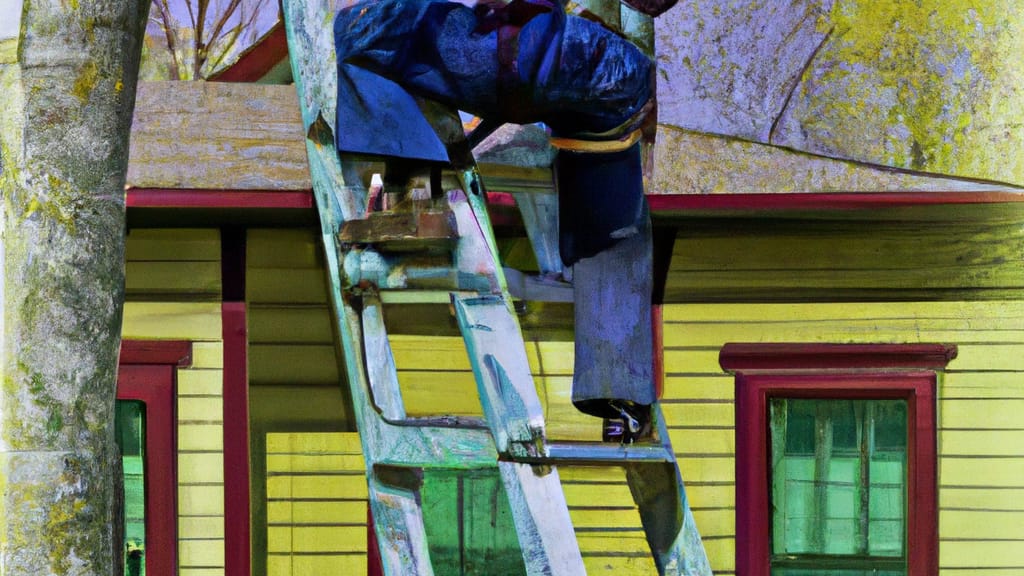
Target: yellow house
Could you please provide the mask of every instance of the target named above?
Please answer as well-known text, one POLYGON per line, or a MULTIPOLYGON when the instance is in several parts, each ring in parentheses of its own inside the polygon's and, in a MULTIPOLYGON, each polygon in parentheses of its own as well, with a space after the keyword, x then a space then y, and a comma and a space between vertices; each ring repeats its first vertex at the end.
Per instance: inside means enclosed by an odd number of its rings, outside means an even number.
MULTIPOLYGON (((701 537, 716 574, 821 574, 837 559, 852 561, 860 573, 1007 576, 1024 572, 1024 283, 1024 200, 1015 171, 996 171, 983 157, 966 168, 927 147, 882 161, 865 145, 825 155, 825 135, 801 149, 787 117, 735 139, 686 122, 667 96, 649 199, 656 230, 656 259, 663 408, 701 537)), ((152 83, 139 88, 128 184, 127 294, 121 376, 126 454, 130 538, 138 538, 149 573, 197 576, 360 574, 373 570, 363 467, 351 401, 344 391, 295 90, 287 85, 212 83, 152 83), (132 516, 131 483, 141 469, 144 505, 132 516)), ((560 473, 588 574, 655 574, 621 469, 567 468, 560 473)), ((479 415, 471 370, 460 340, 429 311, 407 308, 391 339, 409 413, 479 415)), ((601 423, 575 413, 568 398, 572 369, 571 304, 531 303, 523 305, 524 338, 552 437, 599 441, 601 423)), ((506 264, 529 271, 535 265, 510 196, 497 194, 492 197, 506 264)), ((483 164, 484 178, 496 192, 549 192, 550 173, 483 164)), ((486 558, 496 558, 509 544, 469 525, 427 533, 486 558)), ((844 45, 831 45, 855 19, 849 11, 829 15, 836 27, 806 30, 841 62, 844 45)), ((479 506, 500 494, 490 478, 457 479, 466 506, 479 506)), ((846 123, 870 123, 834 106, 818 116, 850 140, 856 135, 846 123)), ((489 574, 487 567, 438 545, 436 555, 464 574, 489 574)), ((1021 148, 996 138, 989 153, 1015 164, 1021 148)), ((813 94, 796 91, 792 101, 815 111, 813 94)), ((497 502, 486 509, 497 525, 508 521, 497 502)), ((280 47, 262 56, 264 65, 280 61, 280 47)), ((659 36, 679 56, 688 51, 659 36)), ((904 106, 925 119, 929 110, 904 106)), ((913 32, 928 40, 931 27, 913 32)))

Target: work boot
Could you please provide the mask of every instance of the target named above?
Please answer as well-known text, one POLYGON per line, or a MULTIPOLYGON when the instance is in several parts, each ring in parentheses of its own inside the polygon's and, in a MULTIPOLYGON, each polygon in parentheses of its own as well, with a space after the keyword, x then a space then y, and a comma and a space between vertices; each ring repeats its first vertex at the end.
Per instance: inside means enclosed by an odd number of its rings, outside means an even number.
POLYGON ((630 444, 647 440, 652 437, 652 427, 650 406, 636 404, 627 401, 612 400, 608 402, 608 409, 618 411, 618 416, 614 418, 605 418, 603 423, 602 438, 603 442, 616 442, 624 444, 630 444))

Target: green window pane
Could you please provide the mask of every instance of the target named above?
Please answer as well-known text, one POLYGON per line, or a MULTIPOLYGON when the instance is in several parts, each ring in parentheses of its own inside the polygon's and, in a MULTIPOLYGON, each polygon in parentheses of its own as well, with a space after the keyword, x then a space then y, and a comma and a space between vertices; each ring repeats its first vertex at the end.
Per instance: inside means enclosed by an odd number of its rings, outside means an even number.
POLYGON ((493 468, 478 470, 428 470, 424 472, 424 481, 421 493, 425 527, 431 560, 436 573, 466 576, 487 576, 497 574, 504 576, 526 576, 526 569, 506 493, 498 469, 493 468))
POLYGON ((773 398, 770 403, 772 541, 772 574, 778 576, 816 574, 843 576, 858 574, 905 574, 907 409, 904 400, 837 400, 773 398))
POLYGON ((145 547, 145 469, 144 465, 145 451, 145 406, 144 402, 119 400, 116 404, 115 421, 115 433, 121 452, 124 477, 124 524, 125 546, 125 576, 145 576, 145 568, 143 559, 145 547))

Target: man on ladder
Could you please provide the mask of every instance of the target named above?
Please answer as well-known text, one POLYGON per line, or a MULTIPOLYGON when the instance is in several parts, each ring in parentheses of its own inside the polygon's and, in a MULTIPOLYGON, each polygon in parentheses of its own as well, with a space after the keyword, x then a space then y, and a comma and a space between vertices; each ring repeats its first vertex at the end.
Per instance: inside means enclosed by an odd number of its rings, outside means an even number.
MULTIPOLYGON (((342 9, 334 22, 338 64, 337 149, 342 152, 375 154, 393 158, 384 186, 403 186, 408 159, 429 163, 452 161, 434 132, 424 123, 416 96, 479 115, 489 125, 543 122, 551 130, 551 142, 559 151, 554 166, 560 202, 560 252, 564 265, 571 268, 575 294, 575 365, 572 398, 578 410, 617 422, 623 443, 641 439, 650 432, 650 405, 656 401, 651 327, 652 251, 651 225, 643 189, 641 150, 645 139, 654 139, 654 66, 648 55, 594 18, 566 14, 565 7, 551 0, 514 0, 508 4, 478 4, 472 8, 453 2, 429 0, 370 0, 342 9)), ((656 16, 676 1, 638 0, 633 7, 656 16)))

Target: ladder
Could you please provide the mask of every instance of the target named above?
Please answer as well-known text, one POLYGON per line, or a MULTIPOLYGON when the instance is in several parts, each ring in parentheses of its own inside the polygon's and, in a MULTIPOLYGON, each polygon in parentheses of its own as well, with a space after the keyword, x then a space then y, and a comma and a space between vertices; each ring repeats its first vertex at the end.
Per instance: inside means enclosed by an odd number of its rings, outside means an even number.
MULTIPOLYGON (((660 575, 705 575, 711 572, 687 499, 659 406, 652 409, 659 444, 555 443, 546 440, 543 412, 530 372, 522 336, 490 223, 483 183, 471 160, 428 180, 429 197, 410 202, 408 210, 368 213, 366 171, 373 159, 338 155, 334 142, 336 68, 332 29, 334 1, 284 0, 283 8, 293 73, 298 92, 310 168, 321 225, 331 301, 356 420, 367 466, 368 498, 384 572, 390 576, 433 575, 420 491, 424 470, 464 470, 497 469, 507 496, 527 575, 578 576, 586 573, 560 482, 557 466, 567 464, 623 467, 660 575), (448 416, 421 418, 406 414, 383 313, 384 304, 395 301, 450 304, 455 313, 477 383, 484 419, 448 416)), ((451 148, 467 149, 456 113, 440 110, 427 119, 435 126, 446 124, 451 148)))

